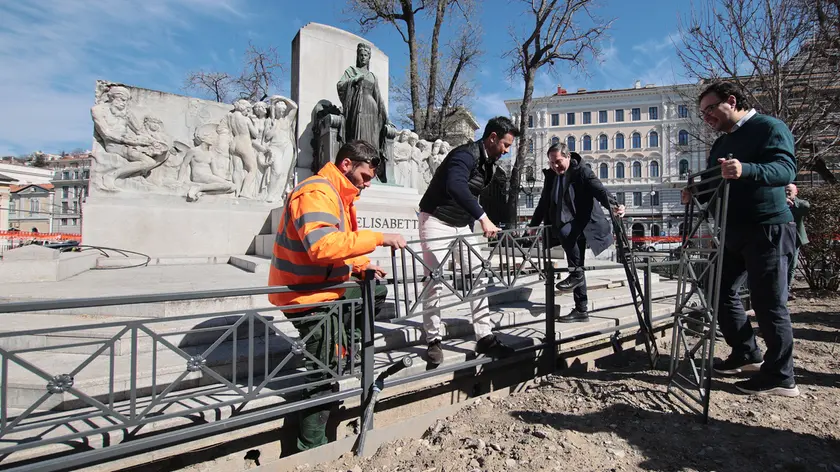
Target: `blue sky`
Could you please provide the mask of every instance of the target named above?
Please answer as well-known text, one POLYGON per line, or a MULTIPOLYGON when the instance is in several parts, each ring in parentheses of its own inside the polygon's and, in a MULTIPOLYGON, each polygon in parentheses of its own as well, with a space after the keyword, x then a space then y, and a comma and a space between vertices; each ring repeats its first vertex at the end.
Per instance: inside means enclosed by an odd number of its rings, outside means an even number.
MULTIPOLYGON (((291 43, 298 29, 310 22, 324 23, 358 33, 358 26, 344 14, 344 0, 33 0, 0 2, 0 155, 17 155, 38 150, 54 153, 92 146, 92 126, 89 111, 97 78, 180 94, 186 72, 199 69, 239 72, 242 54, 249 43, 277 46, 286 68, 280 93, 289 94, 291 43)), ((634 80, 660 85, 684 81, 673 45, 679 42, 677 19, 691 8, 688 0, 602 0, 598 15, 616 19, 604 43, 601 61, 589 65, 586 74, 574 73, 561 66, 556 76, 540 75, 535 88, 539 95, 553 93, 558 83, 571 91, 583 86, 589 90, 631 87, 634 80)), ((501 55, 511 47, 509 28, 531 21, 519 3, 507 0, 486 0, 479 3, 485 53, 476 76, 477 87, 470 108, 482 124, 491 116, 507 113, 502 100, 521 98, 522 85, 519 79, 511 80, 506 73, 510 62, 501 55)), ((389 55, 392 81, 402 78, 408 62, 407 47, 391 26, 382 26, 364 36, 389 55)))

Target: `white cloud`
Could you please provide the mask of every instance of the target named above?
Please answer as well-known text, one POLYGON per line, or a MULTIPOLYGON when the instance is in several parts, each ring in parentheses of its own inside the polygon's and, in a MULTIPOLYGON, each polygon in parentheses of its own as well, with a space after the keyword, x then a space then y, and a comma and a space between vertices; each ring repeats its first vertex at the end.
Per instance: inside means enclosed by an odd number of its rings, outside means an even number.
POLYGON ((682 43, 682 35, 678 32, 673 32, 662 38, 658 39, 652 39, 640 44, 634 45, 631 49, 646 55, 653 55, 661 53, 664 51, 670 52, 674 50, 674 48, 682 43))
POLYGON ((141 2, 130 0, 44 0, 25 2, 4 2, 0 9, 0 65, 0 98, 4 111, 0 116, 0 154, 18 154, 40 149, 50 153, 69 147, 90 147, 92 128, 89 112, 97 77, 119 81, 123 78, 140 76, 149 79, 142 85, 150 87, 161 84, 170 86, 180 79, 177 68, 169 61, 153 58, 159 50, 179 51, 180 34, 194 30, 196 23, 206 16, 221 18, 244 18, 239 0, 149 0, 141 2))

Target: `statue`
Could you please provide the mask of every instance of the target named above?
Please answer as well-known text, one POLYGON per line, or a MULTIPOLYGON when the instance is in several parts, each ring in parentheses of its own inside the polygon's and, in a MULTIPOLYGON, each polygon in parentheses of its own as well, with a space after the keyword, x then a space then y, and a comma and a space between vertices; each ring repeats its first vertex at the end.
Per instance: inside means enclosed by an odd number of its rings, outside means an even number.
POLYGON ((187 201, 197 201, 204 193, 234 193, 237 188, 234 183, 224 178, 228 165, 227 160, 220 155, 217 145, 218 136, 216 130, 216 125, 210 124, 199 127, 195 132, 194 141, 195 147, 189 150, 185 155, 179 171, 178 180, 183 181, 190 181, 198 185, 191 185, 187 193, 187 201))
POLYGON ((410 132, 408 138, 408 142, 411 148, 410 162, 411 168, 411 181, 409 187, 425 191, 425 187, 423 187, 423 179, 422 174, 423 160, 420 149, 418 147, 419 141, 419 135, 414 132, 410 132))
POLYGON ((413 147, 409 142, 410 130, 405 129, 400 131, 394 144, 393 149, 394 183, 404 187, 411 187, 412 176, 411 161, 411 155, 413 151, 413 147))
MULTIPOLYGON (((377 78, 369 69, 371 50, 370 46, 360 42, 357 47, 357 58, 356 65, 347 68, 337 84, 337 89, 343 109, 343 115, 345 119, 343 133, 343 141, 347 142, 355 139, 365 140, 380 150, 380 156, 384 163, 388 155, 385 150, 387 115, 384 100, 381 95, 377 78)), ((386 182, 385 165, 381 165, 377 172, 382 182, 386 182)))
POLYGON ((293 175, 293 171, 296 161, 297 149, 295 135, 295 121, 298 107, 292 100, 282 96, 277 95, 269 97, 270 108, 269 113, 270 117, 264 133, 264 143, 266 147, 266 162, 269 167, 266 172, 268 180, 267 192, 265 200, 269 202, 281 201, 287 189, 289 177, 293 175))
POLYGON ((110 87, 103 93, 104 99, 92 107, 91 113, 94 123, 95 135, 107 153, 117 157, 117 161, 124 159, 128 162, 103 174, 102 187, 107 190, 118 191, 115 180, 137 175, 148 177, 150 171, 165 161, 170 150, 170 140, 162 131, 162 123, 158 119, 151 116, 145 117, 141 125, 128 109, 130 97, 128 89, 122 86, 115 85, 110 87))
POLYGON ((237 196, 245 198, 256 198, 256 184, 258 165, 256 151, 253 146, 253 140, 258 137, 256 128, 250 118, 252 106, 246 99, 238 99, 234 104, 234 109, 226 118, 226 124, 230 134, 230 153, 234 166, 233 179, 237 187, 237 196), (235 161, 241 161, 244 177, 237 171, 235 161))

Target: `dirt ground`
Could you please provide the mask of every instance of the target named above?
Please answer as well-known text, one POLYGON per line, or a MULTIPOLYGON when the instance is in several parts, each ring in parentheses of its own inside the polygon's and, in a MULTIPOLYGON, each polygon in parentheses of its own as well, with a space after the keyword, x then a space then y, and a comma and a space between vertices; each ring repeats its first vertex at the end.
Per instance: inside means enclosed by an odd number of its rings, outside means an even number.
MULTIPOLYGON (((708 425, 683 408, 677 408, 666 395, 666 371, 648 370, 644 355, 636 355, 620 364, 610 360, 583 374, 545 377, 538 386, 503 399, 485 399, 436 424, 420 439, 397 440, 381 447, 371 458, 346 457, 317 467, 301 466, 298 470, 337 471, 401 471, 432 472, 469 471, 640 471, 840 471, 840 296, 797 290, 797 300, 790 303, 794 330, 796 379, 802 393, 798 398, 742 396, 731 386, 738 378, 715 378, 708 425)), ((720 341, 716 348, 721 357, 728 354, 728 347, 720 341)))

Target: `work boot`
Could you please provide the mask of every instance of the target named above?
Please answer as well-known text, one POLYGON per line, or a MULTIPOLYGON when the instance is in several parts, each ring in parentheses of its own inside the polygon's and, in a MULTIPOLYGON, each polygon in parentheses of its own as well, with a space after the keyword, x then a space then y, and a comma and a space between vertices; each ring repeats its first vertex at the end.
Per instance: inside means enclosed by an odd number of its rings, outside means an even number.
POLYGON ((557 291, 563 292, 567 292, 572 291, 576 288, 583 284, 585 280, 583 275, 571 274, 563 280, 557 283, 555 287, 557 291))
POLYGON ((484 354, 490 357, 497 358, 502 358, 507 357, 515 353, 514 349, 500 341, 496 336, 491 334, 483 337, 477 342, 475 351, 479 354, 484 354))
POLYGON ((582 322, 588 322, 590 319, 586 310, 580 310, 575 308, 568 314, 564 316, 557 317, 555 321, 565 323, 582 322))
POLYGON ((443 359, 443 354, 441 346, 441 339, 436 339, 428 344, 426 354, 427 358, 427 362, 434 365, 438 365, 442 363, 443 359))

